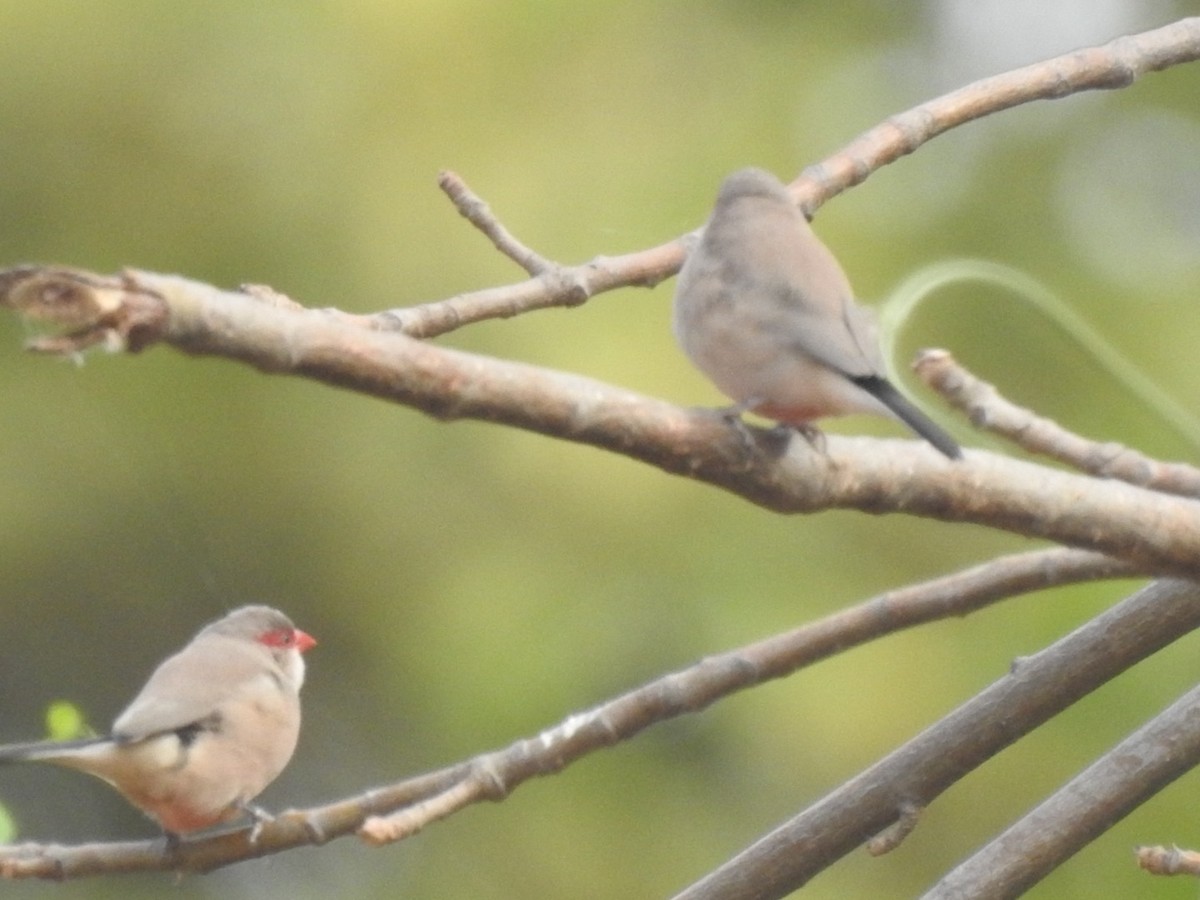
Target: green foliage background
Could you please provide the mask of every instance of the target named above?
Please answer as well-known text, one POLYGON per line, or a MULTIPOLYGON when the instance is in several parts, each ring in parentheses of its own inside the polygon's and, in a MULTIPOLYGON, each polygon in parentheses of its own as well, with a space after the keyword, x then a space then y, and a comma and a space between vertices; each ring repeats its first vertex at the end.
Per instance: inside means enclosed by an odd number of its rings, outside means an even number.
MULTIPOLYGON (((278 604, 322 642, 310 658, 305 728, 294 764, 262 799, 270 807, 313 805, 498 746, 696 658, 811 620, 881 590, 1028 545, 984 529, 847 513, 781 518, 711 489, 597 451, 475 423, 444 424, 370 399, 155 348, 138 358, 90 357, 82 368, 21 353, 24 325, 5 316, 0 332, 0 740, 37 738, 47 704, 67 697, 103 729, 159 659, 224 609, 251 600, 278 604)), ((206 2, 0 2, 0 264, 59 262, 105 271, 129 264, 224 284, 267 283, 307 304, 367 312, 520 279, 434 187, 440 168, 458 170, 525 242, 564 263, 646 247, 700 225, 724 173, 754 163, 789 177, 888 115, 984 75, 1172 20, 1172 2, 674 2, 206 2)), ((382 851, 347 840, 183 881, 152 875, 61 885, 5 885, 7 897, 222 897, 620 898, 667 896, 925 726, 1131 588, 1131 584, 1056 591, 892 638, 681 720, 382 851)), ((1183 404, 1196 405, 1200 218, 1200 68, 1153 74, 1129 90, 1022 107, 944 136, 822 209, 816 223, 865 298, 878 299, 918 267, 970 255, 1018 266, 1064 297, 1183 404)), ((857 853, 813 883, 806 897, 910 896, 1196 680, 1196 639, 1187 638, 997 759, 936 803, 901 849, 880 860, 857 853)), ((905 330, 904 346, 945 345, 1009 394, 1080 431, 1174 458, 1197 455, 1045 322, 1001 293, 972 287, 940 293, 905 330)), ((720 400, 671 343, 668 284, 453 334, 445 343, 578 372, 691 405, 720 400)), ((1193 886, 1149 881, 1134 870, 1129 848, 1140 843, 1200 844, 1192 775, 1124 822, 1033 893, 1034 897, 1191 896, 1193 886)), ((153 827, 100 784, 72 773, 31 768, 0 771, 0 797, 25 839, 73 841, 153 835, 153 827)), ((890 424, 855 421, 830 427, 897 434, 890 424)))

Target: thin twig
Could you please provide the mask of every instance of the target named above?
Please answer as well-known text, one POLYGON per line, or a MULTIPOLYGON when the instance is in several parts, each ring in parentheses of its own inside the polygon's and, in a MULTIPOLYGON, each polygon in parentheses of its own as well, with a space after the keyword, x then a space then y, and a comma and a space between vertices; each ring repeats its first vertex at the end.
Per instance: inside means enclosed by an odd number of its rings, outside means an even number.
POLYGON ((1156 491, 1181 496, 1200 497, 1200 470, 1187 464, 1161 462, 1116 442, 1097 442, 1083 437, 1006 399, 995 386, 978 378, 961 366, 946 350, 924 351, 914 368, 921 379, 967 416, 976 427, 1004 437, 1029 453, 1046 456, 1098 477, 1117 479, 1156 491))
POLYGON ((1200 17, 1182 19, 1154 30, 1113 40, 1101 46, 1081 49, 1001 74, 981 79, 894 116, 859 136, 837 154, 804 170, 793 190, 805 211, 812 212, 833 196, 864 181, 870 174, 919 148, 923 144, 952 129, 1003 110, 1040 100, 1059 100, 1084 91, 1124 89, 1146 74, 1200 59, 1200 17))
MULTIPOLYGON (((1145 74, 1200 58, 1200 18, 1190 18, 1093 48, 1081 50, 978 81, 893 116, 859 136, 832 156, 805 169, 789 187, 800 205, 809 215, 840 192, 863 182, 870 174, 910 153, 938 135, 975 120, 1029 102, 1061 99, 1080 92, 1127 87, 1145 74)), ((574 305, 604 292, 631 286, 652 287, 679 271, 690 234, 650 249, 613 257, 600 257, 579 266, 553 267, 554 278, 544 276, 507 286, 490 288, 427 304, 379 313, 374 319, 378 328, 402 330, 410 336, 428 338, 484 319, 509 317, 538 309, 574 305)), ((526 265, 497 243, 502 252, 526 265)), ((502 227, 491 216, 489 227, 502 227)))
POLYGON ((1153 875, 1189 875, 1200 878, 1200 852, 1192 850, 1185 850, 1178 847, 1144 846, 1136 849, 1135 854, 1139 867, 1153 875))
POLYGON ((458 174, 445 169, 438 175, 438 185, 454 204, 459 213, 486 236, 500 252, 514 261, 529 274, 536 277, 556 267, 555 263, 542 257, 522 243, 498 221, 485 201, 472 191, 458 174))
POLYGON ((667 676, 587 712, 575 715, 534 739, 477 759, 470 770, 473 787, 465 791, 456 784, 446 791, 456 795, 437 803, 428 802, 422 810, 403 809, 389 821, 370 821, 364 838, 373 843, 407 837, 431 822, 485 796, 498 800, 530 776, 548 774, 596 747, 627 740, 645 728, 687 712, 697 712, 735 692, 784 676, 851 648, 919 624, 972 612, 999 600, 1049 586, 1137 574, 1128 567, 1100 555, 1052 549, 1006 557, 952 575, 884 594, 799 628, 705 660, 689 668, 667 676), (553 765, 549 771, 544 767, 547 754, 553 765))

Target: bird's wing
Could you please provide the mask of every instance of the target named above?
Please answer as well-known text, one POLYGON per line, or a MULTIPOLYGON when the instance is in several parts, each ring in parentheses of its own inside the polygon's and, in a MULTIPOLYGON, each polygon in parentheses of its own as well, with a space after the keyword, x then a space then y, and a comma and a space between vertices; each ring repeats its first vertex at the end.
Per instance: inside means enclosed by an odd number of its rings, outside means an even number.
POLYGON ((792 349, 807 354, 823 364, 852 378, 884 374, 873 315, 855 302, 852 287, 837 259, 817 236, 798 210, 790 206, 778 213, 782 220, 771 225, 774 232, 785 237, 787 252, 764 256, 756 271, 766 295, 775 299, 774 309, 779 318, 778 332, 792 349))
POLYGON ((135 741, 202 722, 217 712, 219 705, 264 673, 264 657, 251 643, 221 635, 213 634, 199 638, 159 666, 139 693, 113 724, 113 737, 122 742, 135 741))
POLYGON ((811 302, 807 296, 790 283, 778 281, 769 287, 771 296, 778 298, 772 313, 759 321, 759 327, 768 331, 792 351, 807 355, 826 366, 851 378, 884 374, 872 317, 865 309, 855 304, 849 296, 843 294, 840 308, 832 311, 811 302))

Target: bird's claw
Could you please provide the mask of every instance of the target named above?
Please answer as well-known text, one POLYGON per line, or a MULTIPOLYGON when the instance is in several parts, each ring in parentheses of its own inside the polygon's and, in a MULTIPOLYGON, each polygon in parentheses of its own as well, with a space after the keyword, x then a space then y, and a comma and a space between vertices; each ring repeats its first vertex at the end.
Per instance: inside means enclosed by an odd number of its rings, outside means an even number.
POLYGON ((262 807, 241 800, 237 805, 239 809, 251 817, 253 821, 248 838, 249 843, 253 845, 258 841, 264 826, 274 821, 275 817, 262 807))
POLYGON ((811 423, 796 423, 788 427, 800 434, 813 449, 822 456, 828 457, 826 434, 821 429, 811 423))

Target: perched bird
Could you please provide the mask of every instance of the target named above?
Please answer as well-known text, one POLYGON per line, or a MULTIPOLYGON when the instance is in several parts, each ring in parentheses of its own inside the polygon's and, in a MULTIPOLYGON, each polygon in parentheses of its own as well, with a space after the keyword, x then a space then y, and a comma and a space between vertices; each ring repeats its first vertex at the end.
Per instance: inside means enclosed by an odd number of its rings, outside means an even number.
POLYGON ((0 764, 27 761, 46 762, 77 769, 103 779, 161 825, 170 839, 248 814, 260 822, 268 816, 250 803, 284 769, 296 746, 301 718, 299 692, 306 672, 302 654, 317 642, 281 612, 264 605, 242 607, 204 627, 188 645, 159 665, 140 692, 114 722, 110 736, 62 742, 41 742, 0 747, 0 764))
POLYGON ((696 247, 691 251, 679 275, 674 304, 674 333, 686 354, 742 412, 748 410, 811 433, 813 419, 855 413, 870 413, 898 418, 950 459, 962 457, 958 444, 887 381, 874 321, 855 301, 848 279, 829 249, 818 239, 778 178, 761 169, 747 168, 729 175, 721 185, 714 210, 696 247))

